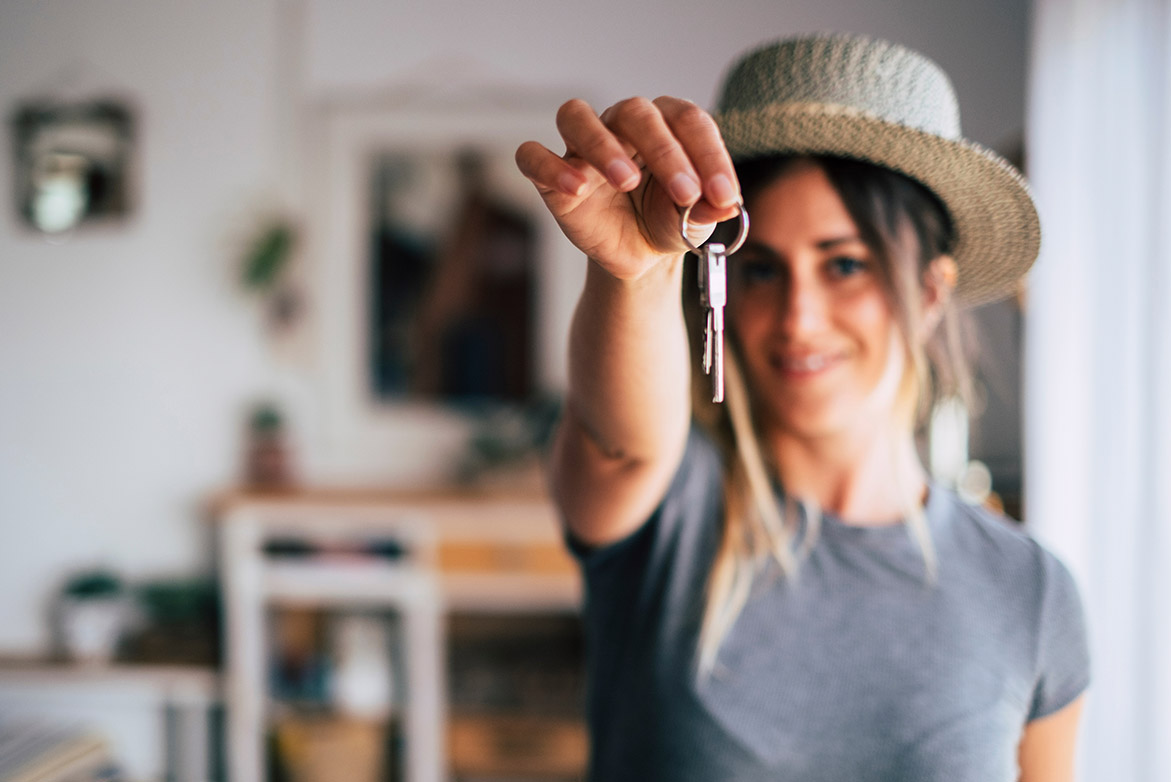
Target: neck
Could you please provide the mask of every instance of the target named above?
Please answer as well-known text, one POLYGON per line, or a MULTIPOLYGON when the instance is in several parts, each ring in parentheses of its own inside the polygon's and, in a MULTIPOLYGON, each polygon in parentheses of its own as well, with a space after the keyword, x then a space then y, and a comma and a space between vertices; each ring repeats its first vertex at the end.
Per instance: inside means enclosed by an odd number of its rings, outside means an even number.
POLYGON ((848 435, 831 435, 815 438, 797 437, 787 433, 777 433, 769 440, 772 455, 787 493, 799 499, 812 500, 847 523, 861 526, 890 524, 904 519, 909 505, 921 503, 925 497, 926 477, 909 431, 888 422, 864 433, 852 432, 848 435))

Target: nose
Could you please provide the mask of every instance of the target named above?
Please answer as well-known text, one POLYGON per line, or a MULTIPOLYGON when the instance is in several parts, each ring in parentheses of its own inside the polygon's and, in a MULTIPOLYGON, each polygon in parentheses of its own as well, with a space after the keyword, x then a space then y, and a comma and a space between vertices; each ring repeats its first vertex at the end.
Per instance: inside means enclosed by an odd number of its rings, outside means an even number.
POLYGON ((781 307, 781 323, 784 336, 793 342, 816 333, 823 329, 827 323, 828 306, 827 293, 819 282, 807 275, 790 274, 783 288, 781 307))

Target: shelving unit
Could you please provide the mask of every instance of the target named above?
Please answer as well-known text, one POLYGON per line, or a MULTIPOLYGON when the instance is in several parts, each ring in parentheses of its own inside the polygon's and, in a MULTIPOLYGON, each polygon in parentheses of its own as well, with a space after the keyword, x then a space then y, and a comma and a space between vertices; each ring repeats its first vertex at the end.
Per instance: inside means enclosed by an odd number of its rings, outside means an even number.
POLYGON ((452 640, 446 630, 460 617, 499 618, 559 617, 572 629, 581 597, 578 573, 567 553, 551 505, 541 496, 465 492, 401 493, 301 492, 230 495, 218 500, 213 513, 218 523, 220 570, 225 600, 227 756, 229 782, 259 782, 267 778, 266 748, 272 725, 267 617, 272 610, 295 608, 332 612, 345 611, 388 612, 396 617, 402 698, 395 703, 394 721, 401 729, 401 762, 389 777, 414 782, 513 775, 573 779, 584 763, 584 734, 579 713, 540 718, 537 730, 523 731, 523 714, 450 714, 448 663, 452 640), (277 541, 305 542, 326 554, 292 557, 266 554, 277 541), (375 539, 396 544, 399 556, 356 556, 354 544, 375 539), (531 736, 527 744, 516 737, 531 736))
POLYGON ((17 725, 62 726, 81 730, 83 735, 95 737, 110 752, 110 758, 133 779, 205 782, 215 779, 213 714, 220 704, 219 677, 214 669, 193 666, 125 664, 80 664, 53 660, 0 658, 0 716, 17 725))

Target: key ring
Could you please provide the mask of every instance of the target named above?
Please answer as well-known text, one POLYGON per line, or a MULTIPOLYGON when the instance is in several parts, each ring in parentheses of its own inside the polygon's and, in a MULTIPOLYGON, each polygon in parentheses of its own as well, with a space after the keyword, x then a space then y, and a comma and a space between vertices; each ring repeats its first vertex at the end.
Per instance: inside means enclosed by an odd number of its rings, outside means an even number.
MULTIPOLYGON (((730 255, 736 252, 744 243, 747 237, 749 229, 749 218, 742 197, 738 197, 737 204, 739 208, 738 217, 740 221, 740 230, 736 238, 731 245, 725 250, 725 254, 730 255)), ((688 235, 689 223, 689 217, 694 204, 681 210, 681 230, 684 242, 692 253, 702 254, 703 250, 692 243, 688 235)))

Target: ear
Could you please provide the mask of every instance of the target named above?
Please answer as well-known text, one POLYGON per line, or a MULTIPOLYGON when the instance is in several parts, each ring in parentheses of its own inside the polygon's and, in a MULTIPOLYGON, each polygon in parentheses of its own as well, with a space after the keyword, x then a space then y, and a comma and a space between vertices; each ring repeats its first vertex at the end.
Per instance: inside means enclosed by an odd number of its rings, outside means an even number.
POLYGON ((938 325, 955 288, 958 274, 956 263, 950 255, 941 255, 930 262, 923 273, 922 288, 922 300, 921 339, 926 340, 938 325))

